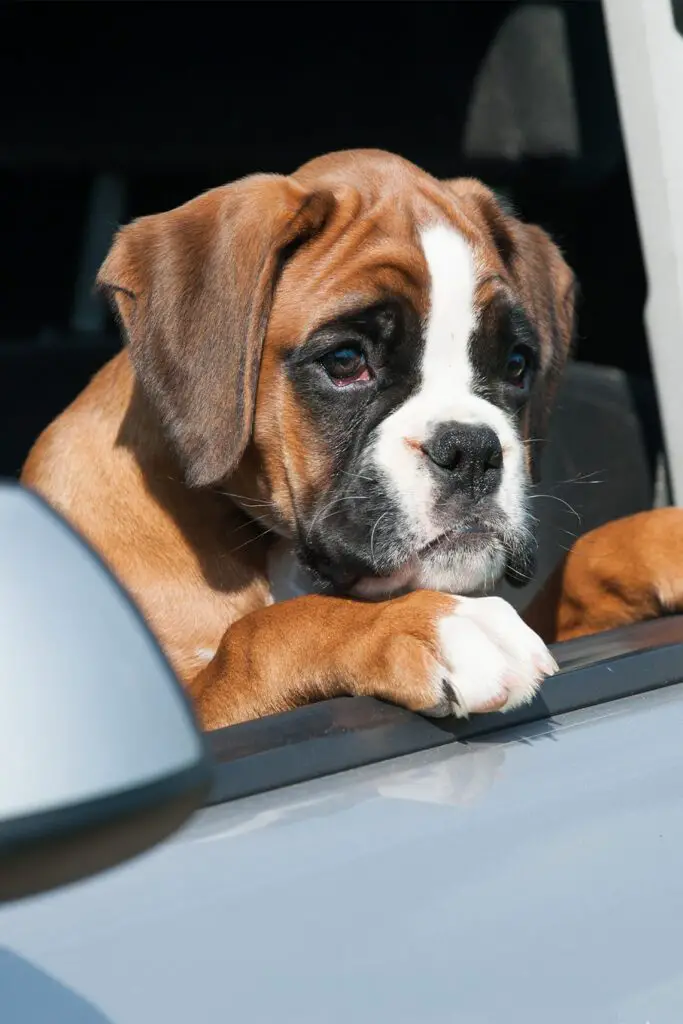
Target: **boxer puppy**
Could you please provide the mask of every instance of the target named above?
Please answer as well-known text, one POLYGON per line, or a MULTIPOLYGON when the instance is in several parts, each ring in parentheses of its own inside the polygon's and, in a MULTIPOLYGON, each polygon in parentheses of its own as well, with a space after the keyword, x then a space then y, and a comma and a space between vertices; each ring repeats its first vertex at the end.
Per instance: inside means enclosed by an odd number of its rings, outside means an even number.
POLYGON ((378 151, 348 151, 313 160, 290 176, 255 175, 201 195, 178 209, 137 220, 119 232, 97 280, 118 313, 127 345, 38 440, 25 465, 23 482, 41 493, 91 541, 136 600, 192 696, 202 723, 208 730, 335 695, 368 694, 436 717, 511 708, 527 700, 556 666, 543 641, 500 598, 484 596, 504 574, 521 582, 532 572, 534 541, 526 493, 535 476, 550 403, 573 336, 574 277, 558 250, 543 230, 522 223, 499 205, 491 192, 474 180, 439 181, 398 156, 378 151))

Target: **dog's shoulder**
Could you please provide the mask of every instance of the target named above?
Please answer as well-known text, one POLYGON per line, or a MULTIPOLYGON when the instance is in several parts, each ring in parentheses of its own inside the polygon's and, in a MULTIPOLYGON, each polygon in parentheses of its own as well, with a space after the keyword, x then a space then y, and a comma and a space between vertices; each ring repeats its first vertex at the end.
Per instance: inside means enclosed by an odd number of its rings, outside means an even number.
POLYGON ((21 473, 21 483, 42 493, 47 500, 61 508, 68 509, 79 496, 82 488, 103 466, 102 456, 115 448, 117 435, 129 404, 133 388, 133 378, 127 354, 122 351, 103 367, 70 405, 42 431, 30 451, 21 473))

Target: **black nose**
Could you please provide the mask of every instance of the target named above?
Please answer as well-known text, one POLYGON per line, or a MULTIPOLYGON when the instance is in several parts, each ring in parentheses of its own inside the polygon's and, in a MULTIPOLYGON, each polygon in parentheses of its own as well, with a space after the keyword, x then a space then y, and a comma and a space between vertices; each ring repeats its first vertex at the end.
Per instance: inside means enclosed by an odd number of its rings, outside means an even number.
POLYGON ((499 485, 502 473, 503 455, 500 441, 495 431, 488 426, 477 424, 444 423, 439 425, 427 442, 423 444, 423 450, 433 464, 448 473, 454 489, 467 491, 474 497, 480 497, 493 493, 499 485))

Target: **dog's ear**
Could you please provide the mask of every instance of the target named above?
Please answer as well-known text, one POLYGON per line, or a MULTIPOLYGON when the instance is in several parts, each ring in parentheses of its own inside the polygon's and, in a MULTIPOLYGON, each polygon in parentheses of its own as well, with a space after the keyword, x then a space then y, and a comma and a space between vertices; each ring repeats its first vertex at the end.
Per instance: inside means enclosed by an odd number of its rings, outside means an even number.
POLYGON ((499 253, 521 305, 536 331, 541 345, 541 370, 524 415, 524 428, 528 441, 530 474, 534 483, 539 480, 541 454, 548 430, 550 416, 558 385, 574 340, 577 287, 574 275, 557 246, 545 231, 535 225, 527 225, 517 218, 510 207, 479 182, 467 178, 444 183, 457 198, 458 204, 479 229, 485 231, 499 253))
POLYGON ((237 465, 250 439, 262 348, 275 288, 283 262, 298 247, 321 229, 335 201, 329 192, 310 193, 289 178, 273 175, 256 175, 211 191, 170 212, 141 218, 120 230, 98 276, 98 285, 109 297, 122 323, 137 379, 155 408, 181 461, 189 486, 209 486, 228 476, 237 465))

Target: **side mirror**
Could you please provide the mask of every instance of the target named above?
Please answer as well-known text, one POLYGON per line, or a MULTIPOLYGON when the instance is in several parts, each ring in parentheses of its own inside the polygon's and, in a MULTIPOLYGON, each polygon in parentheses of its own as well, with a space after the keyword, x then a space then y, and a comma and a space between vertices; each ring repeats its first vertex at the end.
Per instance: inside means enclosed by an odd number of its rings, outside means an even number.
POLYGON ((96 555, 39 497, 14 483, 0 485, 0 901, 16 899, 75 881, 119 863, 147 849, 177 829, 203 800, 212 776, 207 750, 186 696, 137 609, 96 555))

